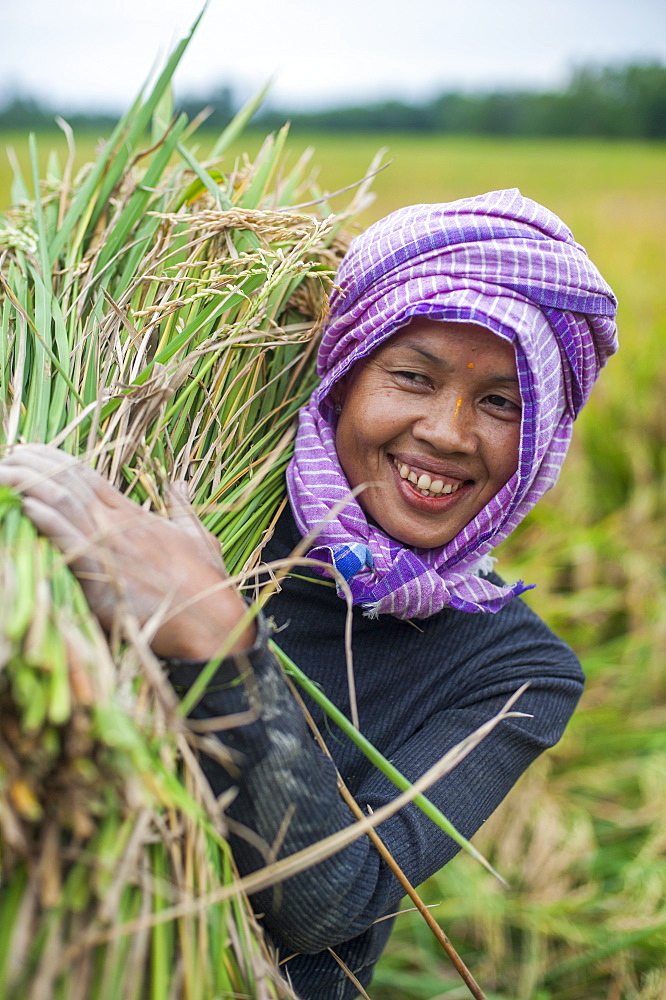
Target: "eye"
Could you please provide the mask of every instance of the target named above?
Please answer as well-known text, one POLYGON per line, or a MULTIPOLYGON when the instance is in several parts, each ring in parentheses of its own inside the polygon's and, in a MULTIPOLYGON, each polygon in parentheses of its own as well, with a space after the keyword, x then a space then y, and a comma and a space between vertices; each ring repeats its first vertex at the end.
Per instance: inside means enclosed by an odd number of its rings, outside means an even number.
POLYGON ((404 380, 415 385, 429 385, 429 379, 425 374, 409 370, 399 370, 394 372, 395 375, 404 380))
POLYGON ((520 415, 522 411, 520 405, 509 399, 499 394, 488 394, 484 399, 491 404, 490 405, 507 413, 513 413, 520 415))

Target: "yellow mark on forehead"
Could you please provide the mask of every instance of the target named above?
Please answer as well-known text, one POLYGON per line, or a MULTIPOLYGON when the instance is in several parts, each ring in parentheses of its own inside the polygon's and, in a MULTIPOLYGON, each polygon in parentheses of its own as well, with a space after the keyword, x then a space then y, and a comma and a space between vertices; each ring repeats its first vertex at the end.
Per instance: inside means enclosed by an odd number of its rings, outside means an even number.
POLYGON ((462 403, 462 397, 458 397, 457 399, 455 408, 451 423, 451 427, 452 429, 456 420, 460 407, 462 403))
POLYGON ((476 365, 472 362, 471 362, 467 364, 467 368, 469 369, 473 369, 475 366, 476 365))

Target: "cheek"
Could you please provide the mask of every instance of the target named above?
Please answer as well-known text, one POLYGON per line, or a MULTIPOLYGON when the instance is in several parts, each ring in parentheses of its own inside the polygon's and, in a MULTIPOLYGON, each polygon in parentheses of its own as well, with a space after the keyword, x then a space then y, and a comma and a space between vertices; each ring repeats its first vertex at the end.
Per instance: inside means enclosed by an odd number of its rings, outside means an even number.
POLYGON ((360 399, 358 394, 352 394, 344 404, 338 421, 337 436, 355 451, 361 448, 377 447, 391 439, 399 430, 405 420, 398 417, 399 405, 384 388, 365 392, 360 399))
POLYGON ((380 475, 385 459, 386 444, 393 439, 395 423, 393 415, 383 414, 376 407, 368 406, 361 408, 344 408, 338 422, 335 441, 338 459, 348 481, 352 487, 380 475))
POLYGON ((353 434, 350 422, 343 413, 339 419, 335 437, 335 445, 340 465, 348 481, 352 487, 356 485, 354 471, 359 463, 359 453, 357 436, 353 434))
POLYGON ((493 448, 493 477, 502 485, 508 481, 518 469, 521 431, 520 424, 508 426, 506 431, 498 436, 493 448))

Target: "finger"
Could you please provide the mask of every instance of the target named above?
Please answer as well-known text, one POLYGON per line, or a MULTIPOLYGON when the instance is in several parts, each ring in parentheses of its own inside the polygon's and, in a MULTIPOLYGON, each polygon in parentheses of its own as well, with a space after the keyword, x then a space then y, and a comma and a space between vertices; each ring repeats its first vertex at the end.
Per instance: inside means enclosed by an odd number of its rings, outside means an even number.
POLYGON ((91 511, 91 504, 94 500, 94 496, 74 479, 74 489, 70 482, 43 475, 25 467, 0 462, 0 483, 14 488, 22 495, 26 512, 25 501, 30 498, 55 511, 86 534, 92 534, 95 530, 95 523, 91 511))
MULTIPOLYGON (((119 512, 130 517, 137 506, 107 481, 103 476, 76 458, 48 445, 25 444, 16 446, 8 456, 0 462, 0 470, 5 470, 3 481, 14 486, 21 492, 39 495, 44 499, 51 484, 56 483, 70 495, 72 509, 87 510, 92 524, 105 522, 104 514, 110 512, 114 515, 119 512), (23 479, 17 478, 23 472, 23 479)), ((65 494, 60 492, 59 497, 63 498, 65 494)))
POLYGON ((24 512, 31 520, 39 532, 61 551, 71 570, 78 579, 90 608, 105 629, 109 630, 116 610, 119 595, 122 591, 122 582, 117 577, 112 552, 95 550, 90 540, 56 509, 32 497, 26 497, 23 501, 24 512))
POLYGON ((167 484, 167 509, 172 520, 177 519, 179 513, 185 511, 189 514, 193 511, 188 483, 184 480, 176 480, 167 484))
POLYGON ((219 543, 212 534, 203 525, 189 499, 189 489, 187 483, 181 479, 168 485, 166 498, 169 517, 172 523, 188 535, 201 553, 215 568, 226 574, 219 543))
POLYGON ((40 533, 47 538, 62 552, 77 575, 78 573, 98 576, 107 571, 95 555, 89 539, 56 510, 34 498, 26 498, 23 502, 24 512, 40 533))
POLYGON ((33 444, 20 444, 13 447, 6 457, 0 462, 0 466, 21 467, 45 478, 54 478, 63 483, 82 485, 93 493, 106 489, 123 497, 103 476, 77 458, 51 445, 33 444))
POLYGON ((75 490, 82 501, 90 502, 94 496, 90 476, 97 477, 97 473, 85 466, 75 458, 50 445, 17 445, 0 463, 3 477, 1 481, 13 486, 21 492, 30 492, 42 484, 48 484, 55 480, 66 489, 75 490))
POLYGON ((63 552, 67 552, 81 549, 86 540, 84 534, 80 532, 68 518, 63 516, 57 509, 35 497, 25 497, 22 502, 23 511, 40 533, 56 544, 63 552))
POLYGON ((53 445, 40 443, 28 443, 24 442, 15 444, 9 447, 6 452, 7 456, 39 456, 45 459, 57 460, 60 456, 60 461, 64 462, 75 461, 70 454, 53 445))
POLYGON ((14 445, 5 457, 5 461, 28 466, 43 473, 48 474, 67 467, 78 464, 78 459, 56 447, 50 445, 27 443, 14 445))

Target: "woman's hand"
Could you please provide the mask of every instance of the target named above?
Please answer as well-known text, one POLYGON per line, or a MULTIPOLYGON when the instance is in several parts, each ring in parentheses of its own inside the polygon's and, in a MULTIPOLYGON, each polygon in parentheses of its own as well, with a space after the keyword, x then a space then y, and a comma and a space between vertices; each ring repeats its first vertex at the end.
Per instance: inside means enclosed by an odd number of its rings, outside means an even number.
MULTIPOLYGON (((24 513, 32 520, 38 531, 51 540, 66 556, 83 589, 89 605, 105 630, 110 631, 120 606, 123 602, 142 625, 154 615, 157 626, 150 645, 158 656, 207 660, 213 657, 248 610, 236 589, 224 583, 227 578, 217 541, 201 524, 188 500, 184 482, 172 485, 168 501, 169 519, 147 511, 121 494, 93 469, 50 445, 18 445, 0 463, 0 484, 10 485, 22 494, 24 513)), ((239 652, 254 645, 255 627, 249 624, 228 652, 239 652)))

